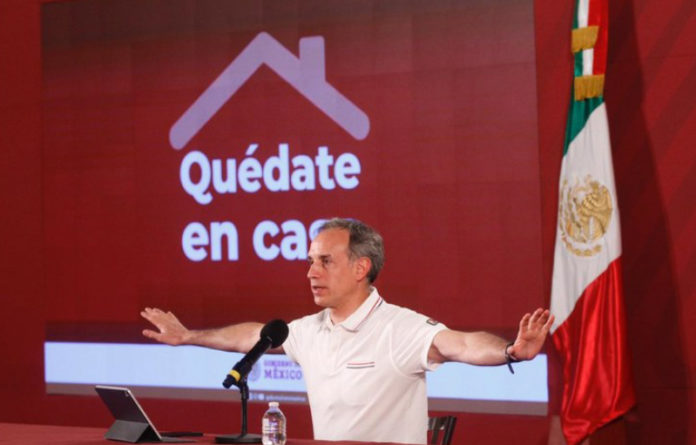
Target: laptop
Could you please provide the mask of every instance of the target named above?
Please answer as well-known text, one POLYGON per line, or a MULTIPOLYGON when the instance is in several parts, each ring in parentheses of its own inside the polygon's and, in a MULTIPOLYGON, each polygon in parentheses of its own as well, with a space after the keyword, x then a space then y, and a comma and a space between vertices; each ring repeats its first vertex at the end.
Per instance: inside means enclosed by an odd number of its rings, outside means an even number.
POLYGON ((193 440, 182 439, 173 437, 168 437, 158 431, 132 393, 128 388, 98 385, 94 388, 115 419, 113 424, 105 434, 105 438, 111 440, 134 443, 151 442, 174 442, 178 443, 193 442, 193 440))

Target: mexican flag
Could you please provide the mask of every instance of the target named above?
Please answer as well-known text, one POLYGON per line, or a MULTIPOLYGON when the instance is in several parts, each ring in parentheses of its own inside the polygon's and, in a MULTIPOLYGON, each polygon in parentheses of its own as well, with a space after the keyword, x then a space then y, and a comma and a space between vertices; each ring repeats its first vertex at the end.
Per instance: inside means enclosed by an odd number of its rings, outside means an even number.
POLYGON ((603 95, 607 42, 608 0, 578 0, 572 35, 575 69, 574 87, 570 105, 559 185, 559 204, 552 284, 551 307, 555 320, 551 330, 553 342, 563 361, 564 384, 561 413, 561 423, 564 436, 570 445, 579 443, 598 428, 628 411, 635 403, 630 358, 627 346, 621 270, 621 245, 618 206, 613 171, 607 115, 603 95))

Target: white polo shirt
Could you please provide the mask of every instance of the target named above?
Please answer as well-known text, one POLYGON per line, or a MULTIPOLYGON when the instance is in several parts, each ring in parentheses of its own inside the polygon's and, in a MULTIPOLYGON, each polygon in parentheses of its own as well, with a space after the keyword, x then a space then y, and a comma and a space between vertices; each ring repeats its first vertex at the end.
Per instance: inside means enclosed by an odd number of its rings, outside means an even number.
POLYGON ((435 369, 437 364, 427 362, 427 354, 435 335, 447 327, 411 310, 386 303, 374 288, 367 300, 344 322, 334 325, 330 319, 328 309, 291 322, 289 326, 289 335, 283 346, 285 353, 302 367, 310 404, 315 440, 348 440, 382 442, 427 443, 427 401, 425 371, 435 369))

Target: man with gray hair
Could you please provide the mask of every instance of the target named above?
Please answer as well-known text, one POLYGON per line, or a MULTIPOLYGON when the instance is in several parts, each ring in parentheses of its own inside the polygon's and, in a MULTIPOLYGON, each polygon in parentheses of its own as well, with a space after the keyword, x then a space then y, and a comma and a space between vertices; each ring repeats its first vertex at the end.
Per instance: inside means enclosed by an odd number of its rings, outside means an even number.
POLYGON ((356 259, 362 257, 367 257, 371 262, 371 267, 367 277, 371 284, 375 281, 384 264, 384 252, 383 239, 379 233, 369 226, 355 219, 334 218, 324 223, 320 228, 318 232, 333 229, 346 230, 349 235, 349 239, 348 248, 352 259, 356 259))
MULTIPOLYGON (((447 329, 444 325, 409 309, 387 303, 373 285, 384 263, 383 238, 373 229, 358 220, 335 218, 325 222, 312 242, 308 253, 309 267, 307 274, 315 303, 324 310, 290 322, 288 340, 271 352, 284 353, 302 367, 310 405, 315 439, 413 443, 425 443, 427 432, 427 402, 425 374, 448 360, 478 365, 498 365, 520 360, 532 360, 541 349, 553 320, 548 310, 539 309, 522 317, 517 337, 513 343, 486 332, 464 332, 447 329)), ((188 330, 172 313, 146 307, 140 314, 158 328, 143 330, 145 336, 170 345, 189 344, 245 353, 258 341, 262 323, 243 323, 213 330, 188 330)))

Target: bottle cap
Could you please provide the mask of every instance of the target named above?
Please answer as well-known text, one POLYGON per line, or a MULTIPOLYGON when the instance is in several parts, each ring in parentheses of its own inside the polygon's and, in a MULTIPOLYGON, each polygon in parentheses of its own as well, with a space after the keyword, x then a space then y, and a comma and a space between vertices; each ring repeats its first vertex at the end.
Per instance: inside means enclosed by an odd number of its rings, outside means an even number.
POLYGON ((275 401, 271 401, 270 403, 269 401, 269 407, 273 408, 277 408, 279 406, 279 402, 275 401))

